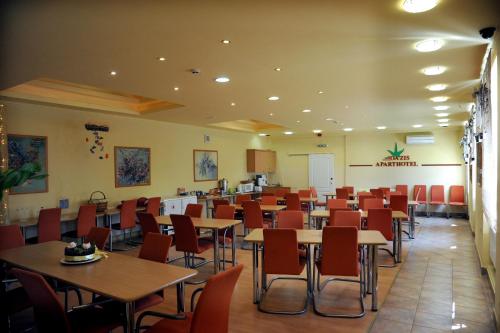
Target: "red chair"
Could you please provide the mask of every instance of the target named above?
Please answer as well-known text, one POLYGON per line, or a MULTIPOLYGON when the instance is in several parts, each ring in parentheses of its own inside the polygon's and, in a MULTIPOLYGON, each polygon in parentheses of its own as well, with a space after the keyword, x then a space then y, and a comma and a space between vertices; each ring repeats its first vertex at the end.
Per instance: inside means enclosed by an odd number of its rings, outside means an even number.
POLYGON ((201 204, 195 204, 191 203, 186 206, 186 208, 184 214, 192 218, 201 218, 203 207, 203 205, 201 204))
POLYGON ((276 196, 279 197, 286 197, 287 194, 292 192, 289 190, 291 189, 279 188, 281 189, 276 189, 276 196))
POLYGON ((391 196, 396 195, 401 195, 402 193, 395 191, 388 191, 390 192, 386 192, 386 198, 389 202, 391 197, 391 196))
POLYGON ((91 228, 88 234, 85 238, 85 241, 88 242, 94 243, 97 248, 102 250, 103 249, 104 249, 108 239, 110 232, 109 228, 104 228, 94 227, 92 228, 91 228))
POLYGON ((87 236, 91 229, 91 228, 96 227, 96 205, 81 205, 79 209, 77 220, 77 235, 76 233, 77 238, 83 238, 87 236))
POLYGON ((184 252, 185 266, 187 268, 195 268, 208 263, 205 259, 200 264, 195 264, 195 254, 199 254, 213 248, 213 242, 209 239, 200 237, 197 233, 190 216, 184 215, 171 214, 170 216, 174 229, 176 239, 175 246, 177 251, 184 252))
MULTIPOLYGON (((117 226, 112 224, 112 229, 123 231, 124 235, 124 241, 126 238, 126 230, 130 230, 129 233, 129 238, 131 238, 132 233, 132 229, 136 228, 136 222, 137 200, 135 199, 123 201, 120 207, 120 222, 117 226)), ((110 236, 110 242, 109 247, 111 252, 113 249, 113 234, 111 231, 110 236)), ((120 249, 121 250, 129 250, 130 248, 120 249)))
POLYGON ((309 300, 309 292, 310 270, 307 266, 306 273, 307 278, 297 277, 289 277, 289 275, 297 276, 302 274, 307 262, 305 258, 300 255, 299 246, 297 239, 297 231, 294 229, 263 229, 263 236, 264 240, 263 255, 262 280, 261 286, 260 299, 258 306, 258 310, 265 313, 294 315, 306 312, 309 300), (306 293, 307 295, 303 309, 293 311, 283 310, 270 310, 263 307, 264 299, 272 284, 275 280, 301 280, 307 283, 306 293), (282 276, 275 277, 267 284, 267 274, 286 275, 286 277, 282 276))
POLYGON ((348 208, 347 201, 347 199, 328 199, 327 204, 327 209, 340 208, 348 208))
POLYGON ((290 210, 301 211, 301 207, 299 195, 296 193, 287 193, 285 196, 287 210, 290 210))
POLYGON ((418 202, 420 204, 426 204, 427 202, 427 196, 426 185, 414 185, 413 194, 413 200, 418 202))
POLYGON ((261 204, 264 205, 277 205, 277 197, 275 196, 262 196, 261 199, 261 204))
POLYGON ((348 190, 348 195, 350 196, 354 194, 355 193, 354 191, 354 187, 352 186, 343 186, 343 188, 348 190))
POLYGON ((241 204, 245 201, 251 201, 252 199, 251 195, 249 194, 240 194, 235 197, 235 204, 241 204))
POLYGON ((160 215, 161 197, 152 197, 148 199, 146 203, 146 208, 145 212, 148 213, 152 214, 155 217, 160 215))
MULTIPOLYGON (((444 186, 442 185, 432 185, 430 191, 430 202, 428 203, 428 207, 436 206, 445 205, 444 186)), ((429 208, 427 214, 429 215, 430 211, 429 208)))
POLYGON ((452 185, 451 187, 450 185, 450 190, 448 203, 449 207, 448 210, 447 215, 449 218, 450 212, 450 208, 453 207, 464 207, 468 205, 465 202, 464 186, 458 185, 452 185))
POLYGON ((395 192, 399 192, 403 195, 408 195, 408 185, 396 185, 395 190, 397 191, 395 192))
POLYGON ((332 226, 345 227, 350 227, 354 226, 355 227, 359 230, 361 230, 361 213, 358 211, 344 211, 338 210, 334 212, 334 220, 333 224, 329 224, 332 226))
POLYGON ((298 211, 292 211, 284 210, 286 211, 281 211, 278 213, 277 222, 277 227, 281 229, 285 228, 290 229, 303 229, 304 221, 304 216, 302 212, 298 211))
MULTIPOLYGON (((408 197, 405 195, 393 195, 390 202, 389 207, 394 211, 401 211, 407 215, 408 215, 408 197)), ((408 219, 403 219, 406 220, 408 219)))
POLYGON ((365 313, 363 298, 364 290, 364 275, 362 271, 360 273, 360 260, 358 246, 358 230, 354 227, 324 227, 322 237, 322 254, 316 261, 317 272, 318 270, 316 285, 318 296, 313 292, 313 304, 314 312, 319 315, 329 317, 352 318, 361 318, 365 313), (317 303, 317 299, 322 291, 328 283, 333 281, 343 281, 359 283, 360 287, 359 299, 361 307, 361 312, 357 314, 342 314, 321 312, 317 303), (359 276, 359 280, 354 280, 342 278, 330 278, 326 280, 321 285, 321 275, 355 277, 359 276))
POLYGON ((244 215, 244 224, 245 232, 250 229, 263 228, 269 228, 269 223, 266 221, 264 221, 261 208, 259 203, 255 201, 246 201, 242 203, 244 215))
POLYGON ((370 189, 370 192, 377 198, 383 199, 384 197, 384 191, 381 189, 370 189))
POLYGON ((14 225, 0 225, 0 251, 13 248, 20 247, 25 245, 25 241, 20 228, 19 225, 12 224, 14 225))
POLYGON ((318 198, 318 200, 315 204, 315 206, 320 207, 325 207, 327 205, 325 201, 319 201, 320 197, 319 199, 318 193, 315 187, 313 186, 310 187, 312 197, 317 198, 318 198))
POLYGON ((376 199, 376 197, 369 192, 369 194, 367 195, 358 196, 358 198, 359 206, 358 204, 359 209, 364 210, 362 211, 366 210, 365 206, 365 202, 369 199, 376 199))
POLYGON ((123 321, 119 313, 112 312, 91 304, 66 313, 57 296, 43 277, 38 274, 15 268, 10 271, 21 283, 25 289, 33 305, 37 331, 41 333, 50 333, 54 332, 63 333, 106 333, 120 326, 126 329, 123 321))
POLYGON ((312 191, 309 189, 303 189, 298 191, 298 194, 300 198, 310 198, 312 195, 312 191))
MULTIPOLYGON (((226 264, 225 254, 226 244, 231 244, 235 241, 234 236, 232 229, 227 229, 223 230, 218 230, 218 240, 221 245, 222 243, 222 249, 223 253, 222 260, 223 265, 222 269, 225 270, 225 262, 226 264)), ((235 217, 235 207, 230 205, 218 205, 215 211, 215 219, 228 219, 233 220, 235 217)), ((234 267, 236 263, 236 257, 235 248, 233 245, 231 248, 232 253, 231 262, 234 267)))
POLYGON ((158 224, 153 214, 145 212, 146 213, 138 213, 137 215, 142 229, 142 233, 143 241, 144 243, 146 235, 149 233, 161 234, 160 226, 158 224))
POLYGON ((335 225, 335 212, 338 211, 345 211, 349 212, 353 210, 349 208, 332 208, 331 210, 330 208, 329 218, 326 225, 331 226, 335 225))
POLYGON ((41 209, 39 214, 38 221, 38 243, 41 243, 51 241, 57 241, 61 240, 61 208, 50 208, 48 209, 41 209))
POLYGON ((365 196, 373 196, 373 194, 371 192, 367 191, 361 191, 363 192, 359 192, 357 193, 358 197, 365 196))
POLYGON ((383 208, 384 208, 384 200, 381 198, 371 198, 364 200, 363 206, 364 204, 364 206, 362 210, 366 211, 370 209, 383 208))
POLYGON ((379 187, 380 190, 382 190, 384 197, 385 199, 387 195, 387 193, 391 192, 390 191, 390 188, 388 187, 379 187))
POLYGON ((379 208, 375 209, 368 209, 367 226, 367 230, 377 230, 381 232, 386 240, 393 242, 393 250, 392 252, 387 249, 379 247, 379 250, 383 250, 386 251, 393 257, 394 263, 392 266, 380 266, 385 267, 395 267, 396 263, 396 258, 394 254, 396 251, 396 245, 392 219, 392 209, 388 208, 379 208))
POLYGON ((157 312, 147 311, 143 312, 138 318, 135 332, 139 332, 141 327, 141 323, 146 316, 151 316, 163 318, 145 331, 148 333, 205 333, 209 332, 218 333, 225 333, 229 332, 229 313, 232 295, 234 288, 243 268, 243 265, 239 265, 211 277, 207 282, 205 287, 195 290, 191 297, 191 312, 181 314, 171 315, 157 312), (202 291, 196 306, 194 301, 197 294, 202 291))
POLYGON ((336 199, 343 199, 348 200, 349 198, 349 193, 348 189, 344 188, 337 188, 336 191, 336 199))

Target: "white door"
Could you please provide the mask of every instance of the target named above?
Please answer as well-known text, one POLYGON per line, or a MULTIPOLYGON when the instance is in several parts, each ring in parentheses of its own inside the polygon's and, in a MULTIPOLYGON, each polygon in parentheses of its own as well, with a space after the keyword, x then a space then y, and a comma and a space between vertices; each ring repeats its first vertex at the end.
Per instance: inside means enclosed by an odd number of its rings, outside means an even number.
POLYGON ((334 154, 309 154, 309 186, 314 186, 318 193, 318 197, 319 201, 325 201, 324 193, 334 192, 334 154))

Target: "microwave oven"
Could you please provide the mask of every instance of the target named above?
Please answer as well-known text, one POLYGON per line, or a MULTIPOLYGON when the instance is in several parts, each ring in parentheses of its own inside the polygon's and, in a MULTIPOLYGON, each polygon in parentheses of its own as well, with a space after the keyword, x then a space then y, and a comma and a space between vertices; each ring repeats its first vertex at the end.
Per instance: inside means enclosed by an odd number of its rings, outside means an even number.
POLYGON ((238 192, 242 193, 253 192, 254 190, 254 184, 252 183, 247 183, 245 184, 239 184, 238 187, 238 192))

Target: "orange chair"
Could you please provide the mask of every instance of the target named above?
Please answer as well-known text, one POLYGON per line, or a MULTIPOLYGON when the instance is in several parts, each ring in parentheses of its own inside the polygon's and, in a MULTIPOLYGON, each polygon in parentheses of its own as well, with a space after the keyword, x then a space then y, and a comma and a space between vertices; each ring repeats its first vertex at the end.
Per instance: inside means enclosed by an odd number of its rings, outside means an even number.
POLYGON ((298 194, 296 193, 287 193, 285 196, 287 210, 290 210, 301 211, 300 199, 298 194))
POLYGON ((386 240, 393 242, 393 251, 383 248, 379 247, 379 250, 383 250, 386 251, 393 257, 394 263, 392 266, 380 266, 385 267, 394 267, 396 264, 396 258, 394 254, 396 251, 396 245, 392 219, 392 209, 388 208, 378 208, 374 209, 368 209, 367 226, 367 230, 377 230, 381 232, 386 240))
MULTIPOLYGON (((222 262, 223 266, 222 269, 225 270, 225 262, 226 264, 225 254, 226 244, 231 244, 235 241, 234 236, 232 229, 227 229, 223 230, 218 230, 218 240, 221 245, 222 243, 222 247, 223 255, 222 262)), ((215 211, 215 219, 228 219, 233 220, 235 216, 235 207, 230 205, 218 205, 215 211)), ((231 247, 232 253, 232 257, 231 262, 234 267, 236 263, 235 247, 231 247)))
POLYGON ((389 202, 391 197, 391 196, 395 195, 399 195, 403 194, 401 192, 393 191, 388 191, 390 192, 386 192, 386 198, 389 202))
POLYGON ((370 192, 377 198, 383 199, 384 197, 384 191, 381 189, 370 189, 370 192))
POLYGON ((215 199, 211 202, 213 203, 212 217, 214 217, 218 206, 221 205, 230 205, 230 204, 229 200, 225 199, 215 199))
POLYGON ((41 209, 39 214, 38 221, 38 243, 41 243, 51 241, 57 241, 61 240, 61 232, 60 228, 61 224, 61 208, 50 208, 48 209, 41 209))
POLYGON ((427 198, 426 185, 414 185, 413 194, 413 200, 416 201, 420 204, 426 204, 427 202, 427 198))
POLYGON ((388 192, 390 192, 390 188, 388 187, 379 187, 380 190, 382 190, 384 197, 385 199, 386 197, 388 192))
POLYGON ((344 188, 337 188, 336 191, 336 199, 344 199, 348 200, 349 198, 349 193, 348 189, 344 188))
POLYGON ((357 228, 359 230, 361 230, 361 213, 358 211, 344 211, 338 210, 334 212, 334 223, 329 225, 333 226, 344 227, 349 227, 353 226, 357 228))
POLYGON ((297 239, 297 231, 294 229, 263 229, 264 240, 263 255, 262 280, 261 285, 260 300, 258 304, 258 310, 262 312, 274 314, 283 314, 292 315, 306 313, 309 300, 309 291, 310 269, 308 264, 306 271, 306 278, 298 277, 289 277, 289 275, 300 276, 307 264, 307 260, 300 255, 299 246, 297 239), (306 298, 305 303, 302 309, 293 311, 283 310, 271 310, 263 308, 264 299, 273 282, 280 279, 285 280, 299 280, 306 281, 306 298), (282 276, 275 277, 267 284, 267 274, 286 275, 286 277, 282 276))
POLYGON ((370 199, 365 199, 363 204, 364 206, 362 210, 366 211, 370 209, 383 208, 384 208, 384 200, 381 198, 368 198, 370 199))
POLYGON ((244 222, 245 234, 249 230, 259 228, 269 228, 269 224, 263 218, 262 211, 258 202, 254 201, 245 201, 242 203, 244 215, 244 222))
POLYGON ((261 204, 264 205, 277 205, 277 197, 275 196, 262 196, 261 199, 261 204))
POLYGON ((330 211, 329 216, 329 218, 326 225, 331 226, 335 225, 335 212, 338 211, 345 211, 349 212, 353 210, 349 208, 333 208, 328 211, 330 211))
POLYGON ((395 190, 397 191, 395 192, 399 192, 403 195, 408 195, 408 185, 396 185, 395 190))
POLYGON ((275 192, 277 197, 284 197, 287 195, 285 194, 291 193, 290 189, 280 188, 281 189, 276 189, 276 191, 275 192))
POLYGON ((232 295, 234 288, 243 268, 243 264, 235 267, 211 277, 207 282, 205 287, 195 290, 191 297, 191 312, 181 314, 171 315, 157 312, 147 311, 143 312, 138 318, 135 332, 139 332, 141 327, 141 323, 146 316, 152 316, 162 318, 145 331, 145 333, 204 333, 208 332, 221 333, 227 333, 229 325, 229 313, 232 295), (196 305, 194 301, 196 296, 200 292, 202 292, 196 305))
POLYGON ((153 214, 151 213, 137 213, 142 230, 143 243, 145 240, 145 238, 148 233, 152 233, 161 234, 161 231, 159 226, 153 214))
POLYGON ((347 199, 328 199, 327 204, 327 209, 338 208, 348 208, 347 201, 347 199))
POLYGON ((241 204, 245 201, 251 201, 252 199, 251 195, 249 194, 240 194, 235 197, 235 204, 241 204))
MULTIPOLYGON (((408 197, 405 195, 393 195, 390 202, 389 207, 394 211, 401 211, 407 215, 408 215, 408 197)), ((406 220, 408 219, 403 219, 406 220)))
POLYGON ((303 189, 298 191, 298 194, 300 198, 310 198, 312 195, 312 191, 309 189, 303 189))
MULTIPOLYGON (((130 230, 129 237, 131 237, 132 231, 136 226, 136 222, 137 200, 135 199, 131 200, 127 200, 122 202, 120 209, 120 221, 119 225, 112 225, 113 230, 114 229, 123 231, 124 235, 124 240, 126 236, 126 230, 130 230)), ((113 249, 113 243, 112 239, 114 234, 111 231, 110 236, 110 242, 109 247, 111 252, 113 249)), ((129 250, 130 248, 125 249, 120 250, 129 250)))
POLYGON ((343 186, 343 188, 348 190, 348 194, 349 196, 355 193, 354 191, 354 187, 352 186, 343 186))
POLYGON ((450 190, 448 204, 448 210, 447 215, 449 218, 450 212, 450 208, 453 207, 466 207, 467 205, 465 202, 464 186, 460 185, 452 185, 451 187, 450 185, 450 190))
MULTIPOLYGON (((445 185, 432 185, 430 191, 430 202, 428 203, 428 207, 436 206, 445 205, 444 186, 445 185)), ((427 213, 428 217, 431 209, 428 209, 427 213)))
POLYGON ((201 204, 195 204, 191 203, 186 206, 186 208, 184 214, 192 218, 201 218, 203 207, 203 205, 201 204))
MULTIPOLYGON (((324 289, 329 282, 336 281, 343 281, 359 283, 360 287, 359 299, 361 307, 361 312, 357 314, 328 313, 321 311, 317 302, 317 296, 313 290, 313 308, 315 313, 325 317, 358 318, 364 316, 365 312, 363 299, 364 293, 364 273, 360 270, 360 266, 364 268, 364 264, 360 265, 360 257, 358 247, 358 230, 354 227, 334 227, 324 227, 322 235, 322 254, 316 261, 315 265, 318 271, 317 275, 316 286, 318 295, 324 289), (321 275, 353 277, 359 277, 359 280, 355 280, 342 278, 330 278, 326 280, 321 285, 321 275)), ((314 275, 316 270, 313 271, 313 280, 315 279, 314 275)))
POLYGON ((365 209, 366 211, 365 204, 366 200, 371 199, 376 199, 376 197, 369 192, 368 191, 369 195, 362 195, 358 196, 358 201, 359 203, 358 208, 364 211, 365 209))
POLYGON ((110 232, 109 228, 104 228, 94 227, 92 228, 91 228, 87 236, 85 237, 85 241, 88 242, 94 243, 97 248, 102 250, 103 249, 104 249, 109 236, 110 232))
POLYGON ((152 214, 155 217, 160 215, 161 197, 152 197, 148 199, 146 203, 146 208, 145 212, 148 213, 152 214))
POLYGON ((79 209, 77 220, 77 229, 76 238, 83 238, 87 236, 91 229, 91 228, 96 227, 96 205, 81 205, 79 209))
POLYGON ((358 197, 365 196, 373 196, 373 194, 371 192, 367 191, 362 191, 357 193, 358 197))
POLYGON ((304 221, 304 216, 302 212, 298 211, 292 211, 284 210, 286 211, 281 211, 278 213, 277 222, 277 227, 283 229, 283 228, 294 229, 303 229, 304 221))
POLYGON ((315 206, 320 207, 325 207, 327 205, 326 202, 322 201, 319 201, 320 197, 319 199, 318 193, 315 187, 313 186, 310 187, 312 197, 317 198, 318 198, 318 200, 315 204, 315 206))

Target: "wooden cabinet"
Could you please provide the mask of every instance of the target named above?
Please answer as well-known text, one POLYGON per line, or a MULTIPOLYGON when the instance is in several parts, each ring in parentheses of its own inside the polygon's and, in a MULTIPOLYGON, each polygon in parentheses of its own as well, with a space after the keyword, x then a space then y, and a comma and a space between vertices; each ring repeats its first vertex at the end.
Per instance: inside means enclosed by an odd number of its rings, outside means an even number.
POLYGON ((267 150, 247 149, 247 172, 256 173, 271 173, 275 172, 276 168, 276 151, 267 150))

